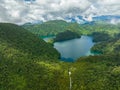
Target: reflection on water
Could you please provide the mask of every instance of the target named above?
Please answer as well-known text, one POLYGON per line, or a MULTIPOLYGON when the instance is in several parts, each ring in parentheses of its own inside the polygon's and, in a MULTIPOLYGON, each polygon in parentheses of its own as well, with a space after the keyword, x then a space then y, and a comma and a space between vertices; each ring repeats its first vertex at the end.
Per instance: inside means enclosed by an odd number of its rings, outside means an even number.
POLYGON ((92 38, 88 36, 81 36, 81 38, 74 39, 66 41, 60 42, 55 42, 54 44, 54 48, 55 48, 59 51, 61 55, 61 59, 67 61, 71 61, 75 60, 80 57, 83 56, 93 55, 92 54, 90 51, 90 48, 95 44, 92 42, 92 38))

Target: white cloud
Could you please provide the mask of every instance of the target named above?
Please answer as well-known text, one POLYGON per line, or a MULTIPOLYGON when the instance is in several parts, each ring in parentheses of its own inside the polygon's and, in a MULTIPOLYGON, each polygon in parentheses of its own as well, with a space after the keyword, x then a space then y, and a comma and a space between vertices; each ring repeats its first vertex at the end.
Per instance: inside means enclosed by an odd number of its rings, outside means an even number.
POLYGON ((113 18, 110 22, 111 24, 115 24, 115 25, 119 23, 120 23, 120 19, 117 19, 113 18))
POLYGON ((120 0, 25 0, 0 0, 0 22, 8 22, 21 24, 20 23, 30 22, 36 20, 44 20, 42 21, 57 19, 64 19, 64 18, 69 16, 70 17, 80 15, 84 16, 84 17, 90 21, 92 20, 92 16, 103 15, 120 15, 120 0))

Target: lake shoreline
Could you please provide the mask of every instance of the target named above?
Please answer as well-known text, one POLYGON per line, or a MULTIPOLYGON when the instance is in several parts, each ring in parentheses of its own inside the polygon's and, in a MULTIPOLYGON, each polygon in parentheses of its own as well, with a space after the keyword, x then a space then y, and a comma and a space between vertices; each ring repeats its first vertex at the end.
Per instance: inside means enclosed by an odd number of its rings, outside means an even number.
MULTIPOLYGON (((65 41, 55 42, 53 44, 54 48, 58 50, 57 51, 61 54, 60 60, 62 61, 69 62, 73 62, 77 60, 79 58, 83 56, 95 55, 93 54, 95 53, 91 52, 91 48, 93 47, 95 43, 93 42, 93 38, 90 36, 86 36, 82 35, 81 38, 77 38, 65 41)), ((52 36, 50 37, 45 37, 44 39, 46 42, 50 40, 48 39, 51 39, 55 37, 56 36, 52 36)))

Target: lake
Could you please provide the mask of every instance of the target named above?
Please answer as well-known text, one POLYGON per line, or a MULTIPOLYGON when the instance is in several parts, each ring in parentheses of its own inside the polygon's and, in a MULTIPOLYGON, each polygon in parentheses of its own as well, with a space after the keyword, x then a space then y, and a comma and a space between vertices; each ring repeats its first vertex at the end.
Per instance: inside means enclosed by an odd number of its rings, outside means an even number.
MULTIPOLYGON (((80 57, 83 56, 93 55, 90 51, 91 47, 93 47, 94 43, 92 40, 92 37, 86 36, 81 36, 81 38, 74 39, 61 42, 55 42, 54 44, 54 48, 56 48, 59 52, 61 55, 61 60, 66 61, 74 61, 80 57)), ((49 39, 50 38, 51 40, 52 37, 49 37, 44 39, 45 41, 49 39)))

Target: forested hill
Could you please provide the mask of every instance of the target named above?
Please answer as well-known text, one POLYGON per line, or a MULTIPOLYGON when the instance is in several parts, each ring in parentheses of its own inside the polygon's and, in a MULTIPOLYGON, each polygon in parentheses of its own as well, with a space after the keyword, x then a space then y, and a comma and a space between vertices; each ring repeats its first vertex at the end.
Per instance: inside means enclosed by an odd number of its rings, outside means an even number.
POLYGON ((41 39, 40 39, 28 31, 19 26, 15 25, 16 24, 4 23, 0 23, 0 53, 1 53, 8 57, 14 57, 12 56, 16 57, 14 56, 18 57, 18 56, 20 57, 20 54, 31 56, 34 57, 42 57, 57 58, 59 57, 59 53, 50 45, 45 42, 41 39), (19 54, 17 53, 21 53, 19 54))
POLYGON ((66 26, 68 26, 68 23, 62 20, 52 20, 54 21, 49 21, 42 24, 40 24, 28 25, 24 24, 22 27, 31 32, 34 34, 41 36, 54 35, 60 32, 62 32, 66 30, 66 26))
POLYGON ((84 24, 72 23, 61 20, 51 20, 53 21, 48 21, 41 24, 42 23, 38 24, 26 24, 22 25, 22 27, 36 35, 41 36, 57 35, 57 34, 65 31, 68 30, 75 32, 76 32, 81 35, 81 34, 88 35, 92 34, 94 32, 99 32, 106 33, 110 35, 112 35, 119 32, 120 26, 119 24, 117 25, 107 23, 103 22, 95 22, 91 25, 92 24, 84 24))
MULTIPOLYGON (((103 54, 103 55, 84 57, 79 58, 76 62, 72 63, 57 61, 59 56, 59 53, 50 45, 46 43, 42 40, 40 39, 36 36, 22 28, 16 25, 7 23, 0 23, 0 90, 69 90, 70 88, 69 83, 70 85, 70 80, 68 72, 71 71, 72 89, 73 90, 120 90, 120 56, 119 51, 120 45, 119 34, 114 37, 106 37, 111 39, 107 42, 105 38, 101 39, 101 43, 105 43, 106 47, 105 45, 106 50, 111 49, 112 44, 118 52, 113 53, 108 55, 103 54), (107 47, 109 46, 110 48, 107 47), (53 61, 50 60, 52 59, 53 61)), ((106 34, 97 33, 100 38, 102 34, 103 35, 106 36, 106 34)))
POLYGON ((80 38, 81 36, 77 33, 67 30, 67 31, 62 32, 56 35, 56 37, 54 39, 55 42, 63 41, 72 39, 76 38, 80 38))
POLYGON ((57 90, 57 89, 59 86, 59 77, 62 75, 63 78, 63 72, 59 71, 62 70, 61 67, 58 62, 59 54, 52 46, 46 43, 42 40, 37 37, 31 33, 27 31, 19 26, 13 24, 7 23, 0 23, 0 90, 57 90))

